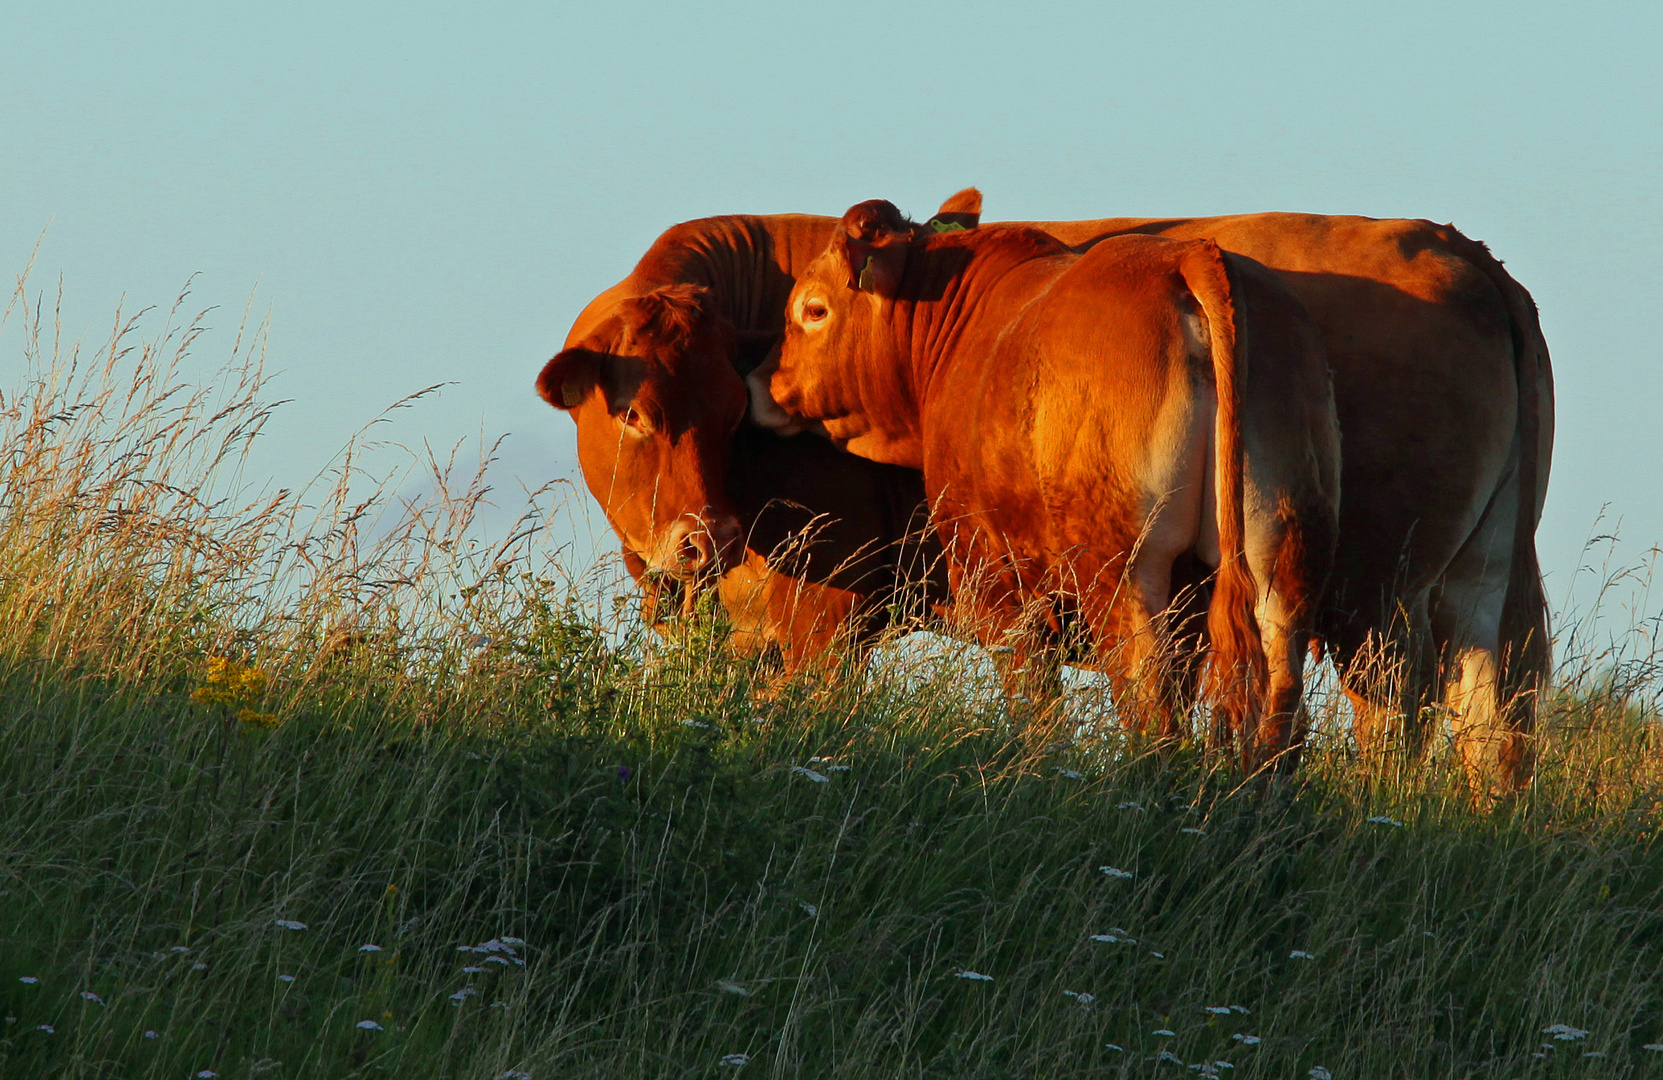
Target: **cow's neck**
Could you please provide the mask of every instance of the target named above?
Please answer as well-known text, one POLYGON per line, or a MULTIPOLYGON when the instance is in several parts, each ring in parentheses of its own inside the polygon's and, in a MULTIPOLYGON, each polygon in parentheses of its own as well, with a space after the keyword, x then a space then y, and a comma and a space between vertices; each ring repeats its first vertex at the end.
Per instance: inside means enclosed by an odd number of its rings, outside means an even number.
POLYGON ((826 248, 837 219, 805 215, 731 215, 690 221, 667 230, 640 260, 630 280, 639 293, 671 284, 695 284, 711 289, 719 309, 740 334, 778 334, 783 330, 785 305, 796 276, 826 248))
POLYGON ((1021 309, 1054 281, 1057 261, 1073 257, 1047 243, 1028 243, 1020 239, 1010 243, 973 244, 957 249, 969 253, 969 262, 955 261, 951 248, 909 261, 907 279, 903 284, 903 299, 894 304, 889 323, 905 399, 912 403, 909 436, 919 443, 918 458, 934 389, 955 365, 981 362, 993 354, 997 338, 1021 309))

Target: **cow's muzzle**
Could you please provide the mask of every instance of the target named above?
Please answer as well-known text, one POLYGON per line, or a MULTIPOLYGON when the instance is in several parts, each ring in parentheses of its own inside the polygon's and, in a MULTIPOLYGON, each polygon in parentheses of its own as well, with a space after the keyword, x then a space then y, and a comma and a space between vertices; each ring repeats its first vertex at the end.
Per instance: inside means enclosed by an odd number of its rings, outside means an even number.
POLYGON ((730 514, 713 517, 684 517, 667 529, 659 546, 658 557, 652 561, 656 568, 683 578, 692 578, 725 571, 737 563, 742 547, 742 530, 737 518, 730 514))

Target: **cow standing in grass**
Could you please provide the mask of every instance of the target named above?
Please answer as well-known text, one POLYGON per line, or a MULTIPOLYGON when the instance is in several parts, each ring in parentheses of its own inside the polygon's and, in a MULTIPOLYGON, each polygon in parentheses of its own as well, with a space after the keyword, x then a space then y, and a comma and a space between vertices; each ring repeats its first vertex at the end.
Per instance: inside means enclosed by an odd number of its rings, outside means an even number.
MULTIPOLYGON (((1425 746, 1422 712, 1440 678, 1456 742, 1475 783, 1507 791, 1529 779, 1536 691, 1547 674, 1547 611, 1533 544, 1552 457, 1553 401, 1549 355, 1529 295, 1486 249, 1451 227, 1420 221, 1295 214, 1254 214, 1219 218, 1115 219, 1041 223, 1045 231, 1082 248, 1107 237, 1136 233, 1215 241, 1274 269, 1314 318, 1329 356, 1342 438, 1341 520, 1333 573, 1318 621, 1320 643, 1334 660, 1356 715, 1355 735, 1367 758, 1425 746)), ((631 277, 589 304, 567 341, 580 348, 592 329, 614 315, 620 298, 683 282, 712 289, 714 305, 737 330, 728 366, 743 372, 780 332, 791 282, 831 237, 837 219, 791 215, 774 218, 711 218, 675 226, 660 238, 631 277)), ((753 550, 722 581, 722 599, 750 642, 779 642, 798 667, 815 666, 817 657, 884 621, 866 617, 908 564, 891 558, 876 576, 843 575, 841 588, 823 585, 753 550)), ((850 521, 837 543, 884 550, 885 531, 908 517, 884 508, 906 500, 900 470, 877 478, 875 504, 858 479, 818 487, 831 459, 793 458, 803 441, 741 442, 731 450, 741 498, 766 506, 781 478, 792 477, 801 514, 850 521)), ((638 443, 614 437, 594 442, 583 471, 612 518, 612 502, 631 491, 630 472, 607 456, 635 454, 638 443)), ((975 227, 981 196, 969 189, 944 203, 939 222, 975 227)), ((561 386, 547 369, 538 386, 558 406, 561 386)), ((682 579, 656 570, 647 581, 671 584, 682 579)), ((603 334, 596 343, 603 352, 617 343, 603 334)))
POLYGON ((945 544, 958 618, 1001 657, 1008 690, 1054 698, 1065 633, 1078 632, 1094 666, 1108 672, 1120 713, 1133 723, 1172 739, 1185 731, 1190 696, 1182 622, 1186 593, 1204 574, 1214 581, 1206 618, 1215 731, 1239 740, 1247 767, 1290 766, 1299 747, 1303 666, 1337 531, 1340 449, 1328 368, 1315 327, 1274 274, 1209 242, 1130 236, 1103 241, 1081 255, 1040 230, 1008 225, 921 235, 886 201, 852 207, 824 254, 801 275, 789 301, 782 350, 751 376, 754 420, 787 435, 812 426, 855 455, 922 470, 934 525, 945 544))

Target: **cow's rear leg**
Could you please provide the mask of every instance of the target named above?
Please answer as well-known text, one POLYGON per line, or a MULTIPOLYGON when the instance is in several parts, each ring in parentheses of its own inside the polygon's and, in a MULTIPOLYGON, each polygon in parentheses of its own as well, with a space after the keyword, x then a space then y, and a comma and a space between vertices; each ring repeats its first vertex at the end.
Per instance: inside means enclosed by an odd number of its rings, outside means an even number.
POLYGON ((1301 498, 1297 490, 1291 495, 1284 490, 1275 513, 1247 515, 1247 557, 1258 589, 1254 612, 1265 662, 1266 674, 1264 698, 1257 723, 1241 733, 1243 764, 1250 773, 1266 768, 1285 773, 1295 769, 1309 724, 1304 705, 1304 667, 1314 633, 1315 615, 1331 565, 1336 524, 1332 502, 1312 494, 1301 498))
POLYGON ((1353 734, 1365 771, 1378 774, 1392 762, 1404 767, 1421 759, 1427 746, 1427 732, 1423 717, 1435 668, 1426 590, 1405 597, 1400 607, 1381 619, 1382 624, 1356 635, 1337 634, 1327 640, 1345 693, 1353 710, 1353 734))
POLYGON ((1498 490, 1479 526, 1446 571, 1431 614, 1432 630, 1443 672, 1445 703, 1449 713, 1452 733, 1473 790, 1493 797, 1513 793, 1528 783, 1532 764, 1528 743, 1533 716, 1529 701, 1504 701, 1501 692, 1502 615, 1511 568, 1512 524, 1518 509, 1511 477, 1498 490))
POLYGON ((1267 682, 1263 710, 1255 731, 1243 733, 1242 757, 1249 773, 1267 768, 1280 772, 1290 772, 1296 767, 1308 725, 1303 703, 1303 670, 1312 635, 1308 610, 1295 598, 1274 589, 1260 600, 1256 613, 1266 660, 1267 682))

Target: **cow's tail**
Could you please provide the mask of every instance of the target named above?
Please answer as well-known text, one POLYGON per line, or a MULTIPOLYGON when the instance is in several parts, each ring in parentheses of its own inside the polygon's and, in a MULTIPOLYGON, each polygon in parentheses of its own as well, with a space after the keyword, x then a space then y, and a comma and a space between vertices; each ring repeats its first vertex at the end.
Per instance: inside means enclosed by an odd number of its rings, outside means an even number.
POLYGON ((1246 557, 1244 515, 1244 463, 1241 392, 1247 373, 1245 332, 1225 256, 1214 241, 1204 240, 1185 260, 1182 275, 1205 315, 1216 392, 1214 490, 1220 559, 1208 613, 1210 648, 1206 677, 1206 696, 1214 713, 1214 731, 1221 735, 1232 732, 1249 754, 1256 738, 1268 678, 1266 659, 1256 615, 1257 587, 1246 557))
POLYGON ((1439 227, 1453 251, 1483 273, 1505 301, 1512 342, 1518 398, 1518 508, 1512 537, 1510 576, 1500 619, 1502 705, 1512 713, 1515 729, 1527 732, 1533 723, 1536 696, 1549 678, 1551 663, 1548 610, 1534 541, 1540 511, 1539 492, 1544 488, 1551 459, 1553 393, 1550 358, 1533 299, 1481 242, 1466 238, 1451 225, 1439 227))

